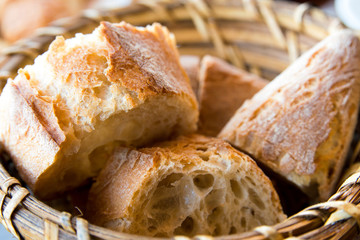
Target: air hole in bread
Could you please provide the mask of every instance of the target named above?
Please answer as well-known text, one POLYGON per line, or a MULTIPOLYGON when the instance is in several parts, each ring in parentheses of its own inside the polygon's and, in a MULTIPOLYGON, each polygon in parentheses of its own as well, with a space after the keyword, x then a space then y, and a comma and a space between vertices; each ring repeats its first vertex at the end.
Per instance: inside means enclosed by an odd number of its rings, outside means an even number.
POLYGON ((224 214, 224 209, 222 207, 218 206, 219 207, 215 207, 212 211, 210 215, 208 216, 207 220, 209 224, 216 222, 218 220, 219 216, 223 216, 224 214))
POLYGON ((249 121, 251 121, 255 119, 259 114, 261 111, 259 108, 255 110, 252 115, 249 119, 249 121))
POLYGON ((242 197, 243 199, 243 191, 239 183, 235 180, 230 180, 231 189, 234 194, 236 197, 241 199, 242 197))
POLYGON ((250 215, 255 216, 255 212, 252 208, 248 207, 242 207, 240 211, 241 211, 243 215, 247 215, 252 214, 250 215))
POLYGON ((258 209, 265 209, 265 205, 264 203, 256 192, 251 188, 249 188, 248 191, 250 200, 258 207, 260 208, 258 209))
POLYGON ((30 76, 28 72, 26 71, 24 71, 24 75, 28 81, 29 79, 30 81, 30 76))
POLYGON ((210 226, 214 226, 214 224, 216 224, 213 233, 215 235, 220 235, 222 230, 218 223, 220 222, 218 221, 224 221, 220 218, 223 218, 225 215, 224 210, 222 207, 218 206, 213 209, 210 215, 208 215, 207 220, 208 225, 210 226))
MULTIPOLYGON (((112 95, 108 85, 100 85, 102 86, 94 87, 93 89, 94 95, 98 98, 103 99, 101 100, 105 100, 111 97, 112 97, 112 95)), ((105 75, 101 75, 99 76, 103 76, 105 75)))
POLYGON ((305 92, 302 94, 294 98, 291 103, 292 106, 297 105, 312 97, 315 94, 312 92, 309 91, 305 92))
POLYGON ((311 78, 307 80, 304 84, 304 88, 306 89, 310 89, 317 85, 317 79, 315 78, 311 78))
POLYGON ((213 175, 209 174, 199 174, 193 178, 193 181, 196 187, 201 190, 207 189, 213 186, 214 180, 214 179, 213 175))
POLYGON ((233 225, 230 229, 229 233, 230 234, 228 235, 233 234, 237 233, 237 230, 233 225))
POLYGON ((199 151, 205 152, 209 149, 206 147, 197 147, 196 150, 199 151))
POLYGON ((330 167, 329 165, 328 172, 328 178, 331 178, 335 171, 333 163, 330 167))
POLYGON ((175 235, 187 235, 187 236, 191 235, 192 232, 194 228, 194 221, 192 217, 188 216, 181 224, 181 226, 175 229, 174 232, 175 235))
POLYGON ((241 219, 240 223, 242 228, 245 229, 246 227, 246 221, 245 217, 241 217, 241 219))
POLYGON ((302 96, 306 99, 311 98, 314 94, 314 92, 308 91, 304 93, 303 94, 302 96))
POLYGON ((198 156, 204 161, 208 161, 209 159, 209 155, 202 154, 198 156))
POLYGON ((107 60, 105 56, 101 56, 95 53, 91 53, 91 54, 86 55, 86 60, 88 65, 91 66, 96 66, 98 68, 106 69, 108 67, 107 60))
POLYGON ((159 182, 158 187, 164 186, 168 188, 173 187, 173 183, 174 183, 180 180, 184 175, 181 173, 173 173, 167 176, 162 180, 159 182))

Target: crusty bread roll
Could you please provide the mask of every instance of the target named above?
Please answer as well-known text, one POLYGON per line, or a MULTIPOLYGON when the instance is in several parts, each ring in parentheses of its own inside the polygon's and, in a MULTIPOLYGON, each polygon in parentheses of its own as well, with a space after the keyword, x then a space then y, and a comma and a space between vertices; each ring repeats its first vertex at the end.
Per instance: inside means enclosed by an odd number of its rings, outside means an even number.
POLYGON ((199 79, 200 63, 201 59, 199 56, 193 55, 181 55, 180 58, 180 62, 185 71, 188 76, 189 77, 192 88, 197 98, 198 98, 199 79))
POLYGON ((213 136, 217 135, 237 110, 243 103, 266 85, 268 81, 245 71, 237 68, 218 58, 210 56, 206 56, 201 60, 199 82, 199 106, 200 110, 199 125, 199 132, 206 135, 213 136))
POLYGON ((85 7, 87 0, 0 0, 0 13, 1 33, 2 37, 8 41, 13 42, 30 35, 38 28, 46 26, 52 21, 62 17, 71 16, 77 14, 85 7))
POLYGON ((90 191, 87 212, 90 222, 115 230, 136 234, 161 237, 169 237, 175 235, 185 235, 192 236, 196 234, 226 235, 246 231, 262 224, 275 224, 284 219, 284 215, 277 195, 270 181, 250 157, 236 150, 223 140, 198 135, 191 135, 186 137, 182 136, 175 140, 161 143, 154 147, 135 150, 130 148, 117 148, 106 166, 101 172, 90 191))
POLYGON ((360 44, 358 39, 348 31, 342 31, 328 37, 295 61, 292 65, 241 107, 219 135, 234 145, 247 152, 276 172, 281 174, 304 190, 313 200, 318 195, 320 200, 326 200, 332 192, 342 170, 347 152, 352 138, 358 112, 360 96, 360 44))
POLYGON ((159 139, 163 139, 173 135, 188 133, 196 130, 198 112, 196 100, 190 86, 189 81, 180 64, 174 38, 165 27, 157 24, 143 28, 136 28, 126 23, 114 24, 104 22, 91 34, 86 35, 78 34, 75 38, 66 40, 60 36, 52 43, 47 52, 37 58, 34 64, 19 71, 18 76, 7 84, 0 98, 0 138, 11 155, 21 175, 38 197, 47 198, 55 194, 78 186, 88 178, 96 175, 104 163, 106 148, 102 146, 117 140, 118 144, 139 146, 159 139))

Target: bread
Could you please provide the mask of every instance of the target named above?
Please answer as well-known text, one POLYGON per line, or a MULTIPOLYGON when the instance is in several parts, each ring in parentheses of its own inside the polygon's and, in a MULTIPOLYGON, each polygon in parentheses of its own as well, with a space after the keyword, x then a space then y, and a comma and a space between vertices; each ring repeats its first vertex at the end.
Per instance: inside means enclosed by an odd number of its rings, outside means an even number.
POLYGON ((56 194, 78 186, 90 177, 95 176, 103 165, 107 148, 111 148, 114 141, 121 145, 131 145, 138 146, 174 135, 183 134, 195 131, 198 117, 198 106, 187 77, 180 65, 178 54, 173 37, 166 28, 158 24, 154 24, 145 28, 136 28, 126 23, 114 24, 104 22, 91 34, 86 35, 78 34, 75 38, 66 40, 60 36, 52 43, 47 52, 37 58, 34 64, 19 71, 18 76, 7 84, 0 98, 0 138, 12 157, 21 176, 39 198, 49 198, 56 194))
POLYGON ((205 56, 201 62, 199 81, 199 105, 200 109, 199 126, 199 132, 206 135, 212 136, 216 136, 230 119, 239 107, 243 104, 245 100, 250 98, 267 84, 268 81, 233 66, 218 58, 210 56, 205 56))
POLYGON ((352 138, 358 112, 360 96, 360 44, 358 39, 349 31, 344 30, 330 36, 316 45, 297 60, 282 73, 240 108, 218 136, 222 138, 241 149, 251 154, 256 159, 294 183, 307 193, 313 199, 326 200, 332 192, 342 170, 347 152, 352 138))
POLYGON ((198 98, 199 79, 200 63, 201 59, 199 56, 193 55, 181 55, 180 58, 180 62, 185 71, 188 76, 189 77, 192 88, 197 98, 198 98))
POLYGON ((285 218, 277 194, 269 180, 250 157, 236 150, 223 140, 198 135, 181 136, 175 140, 161 143, 153 147, 140 149, 120 148, 116 150, 90 190, 87 215, 91 222, 112 229, 129 233, 161 237, 169 237, 175 235, 185 235, 192 236, 196 234, 226 235, 246 231, 263 224, 273 224, 277 223, 285 218))
POLYGON ((77 14, 85 7, 87 0, 0 0, 0 12, 1 34, 4 39, 11 42, 27 37, 33 33, 37 28, 47 26, 50 22, 62 17, 71 16, 77 14))

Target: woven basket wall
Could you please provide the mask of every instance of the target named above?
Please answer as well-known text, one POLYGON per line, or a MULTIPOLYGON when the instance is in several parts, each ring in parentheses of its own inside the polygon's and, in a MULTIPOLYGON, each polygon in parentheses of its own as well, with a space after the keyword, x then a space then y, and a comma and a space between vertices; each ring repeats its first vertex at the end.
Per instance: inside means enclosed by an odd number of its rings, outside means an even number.
MULTIPOLYGON (((0 78, 1 90, 9 77, 14 77, 18 69, 32 62, 35 57, 45 51, 56 35, 71 37, 78 32, 89 33, 103 20, 113 22, 125 21, 135 25, 144 25, 159 22, 165 25, 175 34, 181 54, 203 55, 208 54, 220 57, 239 67, 269 79, 273 79, 277 75, 302 53, 333 32, 343 28, 338 19, 327 16, 320 10, 305 4, 299 5, 281 1, 255 0, 204 1, 194 0, 190 1, 139 1, 126 8, 105 10, 87 10, 80 16, 60 20, 53 23, 50 27, 39 29, 33 37, 25 39, 6 49, 0 57, 0 78)), ((5 170, 4 166, 0 164, 0 208, 2 224, 15 236, 27 239, 88 239, 92 238, 111 239, 147 239, 149 238, 120 233, 89 224, 85 219, 52 209, 29 194, 28 190, 20 185, 19 181, 5 170)), ((358 180, 360 174, 354 173, 340 188, 336 194, 332 196, 328 202, 312 206, 276 225, 259 227, 250 232, 220 237, 222 239, 252 239, 352 239, 359 235, 360 213, 360 184, 358 180)), ((353 147, 350 157, 353 161, 359 157, 360 145, 359 140, 353 142, 353 147)), ((1 164, 9 161, 4 153, 1 153, 1 164)), ((192 239, 214 239, 209 236, 196 236, 192 239)), ((359 123, 355 135, 359 139, 359 123)), ((179 240, 189 239, 185 237, 174 237, 179 240)))

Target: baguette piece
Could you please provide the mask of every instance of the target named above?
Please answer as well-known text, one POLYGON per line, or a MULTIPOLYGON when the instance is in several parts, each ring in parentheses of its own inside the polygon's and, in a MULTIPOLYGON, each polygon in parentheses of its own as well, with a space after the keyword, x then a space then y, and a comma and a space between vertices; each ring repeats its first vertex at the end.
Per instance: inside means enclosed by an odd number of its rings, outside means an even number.
POLYGON ((199 86, 199 106, 200 110, 199 125, 199 132, 206 135, 215 136, 219 133, 236 111, 244 102, 246 100, 250 98, 267 84, 268 81, 245 71, 237 68, 218 58, 207 55, 202 59, 200 67, 199 86))
POLYGON ((349 31, 340 31, 322 41, 302 56, 250 100, 245 103, 236 113, 218 136, 222 138, 248 153, 274 171, 282 175, 305 191, 313 200, 317 195, 320 200, 326 200, 332 192, 339 178, 353 134, 358 112, 360 96, 360 44, 358 38, 349 31))
POLYGON ((21 176, 39 198, 47 198, 80 185, 87 179, 96 175, 104 164, 105 145, 115 141, 119 144, 139 146, 153 141, 171 136, 195 131, 198 117, 197 103, 186 75, 180 64, 174 38, 167 29, 159 24, 154 24, 145 28, 137 28, 125 23, 115 24, 104 22, 91 34, 86 35, 78 34, 75 38, 66 40, 60 36, 51 44, 49 51, 38 57, 33 65, 25 67, 14 80, 7 84, 0 98, 0 139, 12 157, 21 176))
POLYGON ((83 9, 84 9, 88 0, 12 0, 0 0, 0 24, 1 34, 4 39, 10 42, 13 42, 29 36, 38 28, 47 26, 51 22, 62 17, 73 16, 79 13, 83 9))
POLYGON ((270 181, 250 157, 236 150, 224 141, 199 135, 181 136, 175 140, 161 143, 151 148, 142 148, 137 150, 129 148, 118 148, 114 153, 90 190, 87 208, 90 222, 112 229, 129 233, 161 237, 169 237, 175 235, 183 235, 192 236, 196 234, 226 235, 249 230, 259 225, 277 223, 285 218, 277 195, 270 181))

